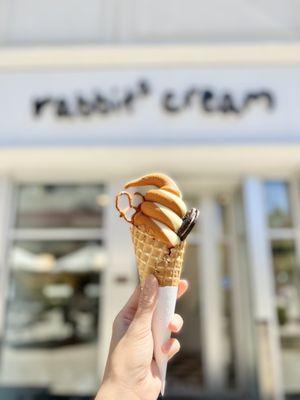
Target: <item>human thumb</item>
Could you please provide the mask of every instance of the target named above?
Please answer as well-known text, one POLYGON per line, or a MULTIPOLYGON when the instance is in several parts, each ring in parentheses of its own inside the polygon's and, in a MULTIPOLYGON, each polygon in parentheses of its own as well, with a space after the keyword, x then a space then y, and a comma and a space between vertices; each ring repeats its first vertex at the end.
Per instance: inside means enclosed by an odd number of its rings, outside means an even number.
POLYGON ((138 306, 134 319, 132 323, 132 329, 134 330, 138 329, 139 330, 150 330, 152 321, 153 314, 156 306, 158 293, 158 282, 154 275, 149 275, 145 280, 144 285, 141 290, 139 299, 138 306))

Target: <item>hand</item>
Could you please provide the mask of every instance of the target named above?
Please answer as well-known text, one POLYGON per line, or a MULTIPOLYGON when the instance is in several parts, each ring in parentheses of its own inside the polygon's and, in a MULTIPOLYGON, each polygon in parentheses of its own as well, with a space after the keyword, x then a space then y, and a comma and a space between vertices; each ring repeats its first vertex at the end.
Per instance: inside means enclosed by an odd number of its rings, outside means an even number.
MULTIPOLYGON (((98 393, 96 400, 117 400, 121 398, 124 400, 156 400, 160 392, 161 382, 157 365, 153 357, 153 337, 151 329, 152 318, 156 306, 158 291, 158 283, 155 276, 151 275, 145 280, 145 284, 142 289, 138 286, 123 309, 119 313, 114 322, 110 349, 102 385, 98 393)), ((169 359, 175 355, 180 349, 180 345, 178 340, 174 338, 170 338, 162 347, 162 351, 169 355, 169 359)), ((170 332, 179 332, 183 324, 183 319, 176 313, 169 325, 170 332)), ((178 289, 178 298, 182 296, 186 291, 188 287, 187 281, 181 280, 178 289)))

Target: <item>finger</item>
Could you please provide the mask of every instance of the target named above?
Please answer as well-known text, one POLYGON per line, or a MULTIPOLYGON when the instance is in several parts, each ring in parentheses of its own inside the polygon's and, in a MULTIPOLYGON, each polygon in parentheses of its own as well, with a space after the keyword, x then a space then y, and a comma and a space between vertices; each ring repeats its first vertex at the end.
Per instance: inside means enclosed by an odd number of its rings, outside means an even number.
POLYGON ((137 309, 138 305, 139 298, 140 294, 140 291, 141 289, 139 284, 135 289, 133 293, 128 300, 123 309, 129 309, 127 308, 133 309, 137 309))
POLYGON ((174 314, 174 315, 168 326, 168 328, 171 332, 176 333, 180 331, 183 325, 183 321, 182 317, 178 314, 174 314))
POLYGON ((168 355, 168 359, 171 359, 180 349, 180 344, 178 340, 174 338, 171 338, 165 342, 162 347, 162 351, 163 353, 168 355))
POLYGON ((178 287, 177 299, 178 298, 180 298, 187 290, 189 286, 188 281, 184 280, 180 280, 178 287))
POLYGON ((156 305, 158 293, 158 282, 154 275, 151 275, 146 278, 145 283, 142 289, 141 288, 139 299, 137 311, 133 320, 132 329, 151 329, 152 318, 156 305))

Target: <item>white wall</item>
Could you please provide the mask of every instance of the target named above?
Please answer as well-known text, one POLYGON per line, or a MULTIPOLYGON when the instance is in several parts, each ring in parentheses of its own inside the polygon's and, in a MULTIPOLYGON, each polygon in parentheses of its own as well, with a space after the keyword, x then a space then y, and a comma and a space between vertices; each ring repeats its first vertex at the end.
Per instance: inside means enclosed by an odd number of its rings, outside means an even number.
POLYGON ((0 0, 0 42, 9 44, 108 42, 112 43, 125 42, 178 42, 233 41, 298 39, 300 31, 299 18, 300 5, 298 0, 262 0, 258 1, 240 0, 212 0, 208 2, 203 0, 166 0, 162 1, 138 0, 42 0, 0 0))
POLYGON ((0 0, 0 10, 3 17, 0 21, 2 26, 0 29, 1 41, 5 44, 10 44, 69 43, 79 43, 101 41, 105 41, 105 27, 107 19, 105 5, 105 1, 97 0, 45 0, 41 1, 37 0, 0 0))
POLYGON ((140 40, 155 41, 159 40, 168 41, 231 41, 289 38, 299 34, 299 28, 293 13, 298 6, 294 0, 262 0, 258 1, 240 0, 212 0, 208 1, 200 0, 170 0, 161 2, 146 0, 130 0, 134 12, 131 16, 131 39, 140 40))

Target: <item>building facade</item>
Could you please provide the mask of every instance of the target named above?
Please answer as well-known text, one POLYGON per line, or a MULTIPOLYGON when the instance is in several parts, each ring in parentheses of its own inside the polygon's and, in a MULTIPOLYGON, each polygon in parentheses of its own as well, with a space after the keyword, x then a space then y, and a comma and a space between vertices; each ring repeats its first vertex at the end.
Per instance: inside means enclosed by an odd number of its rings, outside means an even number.
POLYGON ((0 393, 28 393, 28 400, 38 393, 45 396, 89 396, 97 389, 104 366, 114 317, 137 283, 137 275, 127 226, 118 219, 113 198, 127 179, 155 170, 162 170, 177 180, 191 206, 199 207, 201 214, 199 226, 191 236, 185 262, 184 276, 190 281, 190 292, 178 305, 178 311, 184 315, 185 327, 180 336, 182 352, 169 366, 168 394, 191 398, 224 394, 232 398, 279 399, 300 393, 298 365, 300 361, 300 172, 300 67, 299 26, 295 2, 265 1, 252 7, 246 2, 214 2, 200 6, 200 2, 167 2, 156 7, 145 1, 106 2, 90 0, 83 5, 78 1, 43 2, 43 6, 32 0, 25 5, 19 1, 1 2, 0 117, 0 393))

